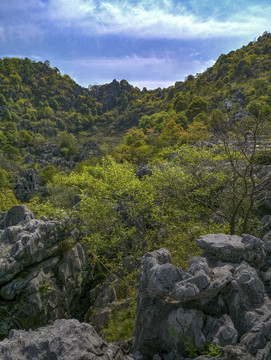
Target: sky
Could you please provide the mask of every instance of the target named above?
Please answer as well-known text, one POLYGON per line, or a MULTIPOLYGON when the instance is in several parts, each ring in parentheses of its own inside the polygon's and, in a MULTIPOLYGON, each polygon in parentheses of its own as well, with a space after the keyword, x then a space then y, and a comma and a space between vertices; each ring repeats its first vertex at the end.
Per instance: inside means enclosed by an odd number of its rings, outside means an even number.
POLYGON ((49 60, 52 67, 57 67, 63 74, 67 74, 82 86, 108 83, 115 79, 120 80, 125 79, 134 86, 151 89, 168 87, 190 75, 202 72, 214 64, 220 55, 241 47, 254 40, 265 31, 271 31, 271 1, 249 0, 78 0, 0 0, 0 58, 9 57, 27 57, 36 61, 49 60))

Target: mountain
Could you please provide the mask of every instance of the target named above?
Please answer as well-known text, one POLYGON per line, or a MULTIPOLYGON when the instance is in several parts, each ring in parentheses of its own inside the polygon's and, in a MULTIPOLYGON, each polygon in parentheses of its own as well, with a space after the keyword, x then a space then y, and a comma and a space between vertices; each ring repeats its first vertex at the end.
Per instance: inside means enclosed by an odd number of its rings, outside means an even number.
MULTIPOLYGON (((189 130, 185 138, 192 142, 200 123, 207 132, 216 130, 226 121, 234 123, 246 117, 248 105, 256 101, 264 105, 267 113, 271 104, 270 70, 271 66, 271 34, 266 32, 255 41, 226 55, 222 54, 214 65, 201 74, 190 75, 183 81, 178 81, 169 88, 152 90, 140 89, 131 85, 125 80, 120 81, 114 80, 110 84, 89 86, 87 90, 78 85, 67 75, 62 75, 57 68, 51 68, 49 62, 36 62, 29 59, 4 58, 0 60, 0 144, 1 156, 22 165, 36 162, 42 167, 50 165, 72 168, 79 162, 87 159, 90 154, 98 155, 102 153, 96 143, 105 151, 112 150, 125 134, 124 144, 131 143, 131 136, 126 134, 127 130, 132 132, 136 146, 156 144, 152 151, 157 153, 157 148, 176 144, 181 141, 176 134, 189 130), (40 159, 40 149, 42 145, 42 154, 48 154, 48 162, 40 159), (160 139, 164 130, 163 142, 152 139, 160 139), (128 129, 139 128, 138 133, 128 129), (80 157, 79 153, 86 154, 80 157)), ((136 162, 146 162, 149 158, 139 157, 136 162)), ((2 169, 9 171, 7 164, 3 161, 2 169)))

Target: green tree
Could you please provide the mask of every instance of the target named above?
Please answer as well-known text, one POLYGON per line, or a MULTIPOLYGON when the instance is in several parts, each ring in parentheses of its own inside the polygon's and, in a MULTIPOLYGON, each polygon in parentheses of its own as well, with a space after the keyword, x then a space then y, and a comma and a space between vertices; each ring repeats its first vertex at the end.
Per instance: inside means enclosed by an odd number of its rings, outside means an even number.
POLYGON ((23 130, 22 129, 19 133, 19 142, 20 146, 24 147, 33 144, 33 138, 27 131, 23 130))
POLYGON ((201 98, 196 98, 189 104, 188 109, 188 116, 191 118, 193 118, 200 113, 206 113, 207 111, 207 102, 201 98))

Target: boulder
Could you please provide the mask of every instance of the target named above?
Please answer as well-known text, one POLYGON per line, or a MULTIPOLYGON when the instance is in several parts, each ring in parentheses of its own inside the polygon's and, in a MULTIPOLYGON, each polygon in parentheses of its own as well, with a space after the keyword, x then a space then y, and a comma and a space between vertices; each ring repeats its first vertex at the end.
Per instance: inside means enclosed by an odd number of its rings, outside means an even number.
POLYGON ((210 234, 208 235, 202 236, 197 239, 196 240, 197 245, 204 250, 204 254, 208 260, 208 258, 214 261, 220 261, 234 263, 242 263, 240 262, 245 261, 254 266, 260 268, 265 264, 266 255, 264 250, 264 246, 262 240, 251 235, 243 234, 242 237, 236 235, 214 234, 210 234))
POLYGON ((245 234, 241 237, 222 234, 210 234, 199 238, 196 242, 203 250, 203 256, 191 259, 189 267, 186 271, 179 269, 172 264, 170 254, 164 249, 157 250, 142 257, 139 281, 139 288, 135 337, 135 350, 143 360, 148 359, 153 355, 168 359, 187 359, 188 355, 187 346, 194 347, 199 355, 198 359, 208 359, 203 350, 206 343, 216 344, 220 346, 224 355, 221 359, 227 360, 252 359, 256 360, 269 359, 271 351, 271 302, 269 297, 271 293, 271 258, 268 242, 264 242, 253 236, 245 234))
POLYGON ((77 320, 73 319, 67 320, 56 320, 51 326, 42 327, 37 330, 33 331, 14 330, 10 331, 9 337, 0 343, 0 358, 3 360, 12 360, 16 359, 25 360, 55 360, 91 360, 95 359, 108 360, 123 360, 123 355, 121 349, 115 344, 108 344, 98 336, 96 332, 92 326, 86 323, 81 323, 77 320))

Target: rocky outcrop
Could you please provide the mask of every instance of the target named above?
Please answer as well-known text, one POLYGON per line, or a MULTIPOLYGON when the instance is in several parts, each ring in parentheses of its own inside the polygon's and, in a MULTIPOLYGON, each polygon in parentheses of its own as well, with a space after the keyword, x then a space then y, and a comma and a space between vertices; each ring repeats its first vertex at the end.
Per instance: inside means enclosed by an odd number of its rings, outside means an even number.
MULTIPOLYGON (((34 215, 25 206, 16 206, 7 211, 0 221, 0 307, 0 331, 2 337, 6 336, 9 330, 17 328, 32 329, 56 321, 53 325, 33 331, 11 331, 8 338, 0 343, 0 359, 93 359, 98 357, 102 359, 131 360, 188 360, 191 356, 198 360, 217 359, 220 352, 223 360, 267 360, 271 358, 271 240, 263 241, 253 236, 245 234, 241 236, 220 234, 212 234, 200 237, 196 241, 203 251, 202 256, 191 258, 188 270, 183 270, 173 265, 170 253, 164 248, 144 255, 141 260, 134 348, 133 354, 123 355, 134 345, 132 340, 116 344, 107 344, 99 338, 92 326, 102 329, 108 322, 113 310, 125 308, 126 303, 117 301, 118 278, 112 273, 103 284, 95 284, 86 291, 82 291, 85 257, 81 247, 76 241, 76 233, 69 230, 55 221, 35 219, 34 215), (83 307, 82 318, 91 325, 74 320, 54 320, 75 314, 74 307, 83 307), (213 345, 213 357, 205 350, 208 343, 213 345)), ((136 264, 127 258, 126 271, 133 271, 136 264)))
POLYGON ((14 185, 14 189, 13 190, 15 197, 19 200, 23 202, 25 202, 29 201, 32 196, 36 193, 40 193, 42 195, 47 195, 49 194, 48 189, 44 186, 43 181, 40 176, 36 173, 34 169, 30 169, 21 174, 23 175, 22 177, 17 179, 14 185))
POLYGON ((91 360, 97 359, 104 360, 123 360, 123 355, 121 349, 115 344, 108 344, 99 337, 93 327, 86 323, 82 323, 73 319, 71 320, 58 320, 52 325, 40 328, 38 330, 28 332, 21 330, 11 331, 8 338, 0 343, 0 358, 3 360, 12 360, 16 359, 25 360, 91 360))
MULTIPOLYGON (((203 256, 191 259, 188 270, 183 271, 172 264, 170 253, 164 248, 145 255, 142 260, 139 282, 139 289, 137 315, 137 323, 135 333, 135 351, 144 359, 151 359, 156 353, 160 358, 169 359, 184 359, 188 356, 187 347, 187 342, 198 350, 198 354, 202 353, 206 343, 217 344, 222 347, 223 359, 250 359, 261 360, 271 358, 271 303, 269 295, 271 291, 271 265, 270 256, 271 242, 264 242, 250 235, 236 236, 220 234, 214 234, 201 237, 195 241, 203 250, 203 256)), ((206 355, 200 355, 198 359, 207 359, 206 355)))
POLYGON ((44 218, 38 221, 27 207, 20 205, 12 208, 6 212, 0 221, 0 337, 5 337, 10 329, 17 328, 32 329, 63 317, 69 316, 76 305, 75 301, 80 293, 82 284, 85 264, 85 255, 81 246, 77 241, 78 234, 76 230, 70 230, 68 224, 64 224, 44 218))
POLYGON ((127 81, 123 80, 119 82, 115 79, 111 82, 112 83, 101 85, 94 85, 90 87, 89 88, 90 94, 100 102, 102 103, 103 107, 103 111, 106 111, 111 110, 116 106, 118 102, 118 98, 124 93, 128 93, 133 90, 133 86, 128 83, 127 81))
POLYGON ((44 143, 38 148, 33 149, 29 149, 30 154, 26 156, 25 161, 27 164, 38 163, 43 167, 47 165, 52 165, 58 167, 63 167, 71 169, 75 167, 77 163, 87 160, 90 156, 97 155, 102 153, 100 149, 96 143, 92 142, 85 141, 83 145, 79 147, 78 151, 78 155, 73 155, 72 159, 68 159, 61 153, 61 149, 60 145, 53 143, 44 143))
POLYGON ((241 121, 247 117, 248 117, 248 114, 246 110, 243 109, 239 111, 238 112, 231 116, 230 116, 228 120, 230 124, 234 124, 241 121))

